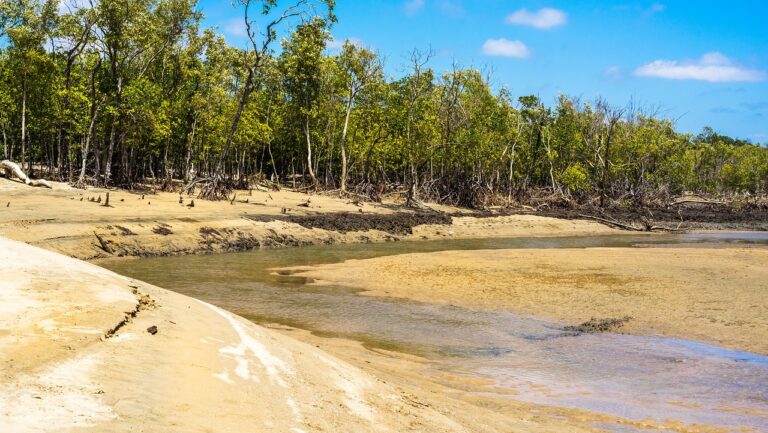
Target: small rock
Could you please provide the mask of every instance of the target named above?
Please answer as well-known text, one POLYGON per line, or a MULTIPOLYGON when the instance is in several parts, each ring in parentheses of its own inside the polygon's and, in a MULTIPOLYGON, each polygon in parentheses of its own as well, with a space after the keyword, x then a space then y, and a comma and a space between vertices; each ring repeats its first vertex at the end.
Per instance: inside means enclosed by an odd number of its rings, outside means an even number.
POLYGON ((157 326, 154 325, 147 328, 147 332, 151 334, 152 335, 154 335, 158 333, 158 329, 157 326))

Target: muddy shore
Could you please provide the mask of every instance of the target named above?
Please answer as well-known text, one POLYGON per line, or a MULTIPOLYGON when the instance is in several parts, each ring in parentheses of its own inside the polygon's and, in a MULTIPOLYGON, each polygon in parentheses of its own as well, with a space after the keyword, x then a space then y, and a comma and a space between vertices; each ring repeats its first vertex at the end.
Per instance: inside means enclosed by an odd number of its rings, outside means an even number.
POLYGON ((473 308, 510 311, 572 324, 574 331, 611 331, 641 334, 659 334, 768 355, 768 305, 765 301, 768 290, 768 249, 760 248, 588 248, 584 249, 546 249, 457 251, 389 256, 292 270, 296 275, 316 280, 316 284, 333 283, 364 290, 367 295, 398 297, 433 303, 443 303, 473 308))
POLYGON ((683 201, 679 204, 666 207, 644 208, 623 208, 609 207, 605 209, 590 207, 570 208, 544 207, 536 211, 537 215, 561 219, 580 220, 596 217, 640 228, 645 228, 649 225, 678 230, 768 231, 768 205, 746 204, 739 206, 735 206, 724 204, 714 204, 693 200, 689 202, 683 201))
POLYGON ((613 229, 592 221, 546 218, 535 215, 473 216, 465 210, 438 206, 431 212, 414 212, 394 203, 361 203, 333 196, 313 195, 289 191, 238 191, 236 200, 211 202, 171 193, 142 194, 119 190, 92 189, 78 190, 61 183, 53 183, 53 190, 32 188, 20 183, 0 178, 0 235, 84 260, 94 260, 117 257, 144 257, 242 251, 253 249, 326 244, 385 242, 412 240, 492 237, 586 235, 614 233, 613 229), (104 205, 109 192, 109 206, 104 205))

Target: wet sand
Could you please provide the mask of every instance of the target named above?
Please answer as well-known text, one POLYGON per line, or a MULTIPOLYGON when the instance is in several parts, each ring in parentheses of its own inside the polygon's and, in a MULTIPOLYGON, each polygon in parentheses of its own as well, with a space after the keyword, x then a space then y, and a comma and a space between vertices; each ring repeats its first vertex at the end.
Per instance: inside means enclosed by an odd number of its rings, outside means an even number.
POLYGON ((478 419, 474 407, 392 385, 317 348, 253 324, 217 307, 118 275, 95 266, 0 237, 0 307, 0 348, 0 432, 130 431, 197 432, 224 431, 299 432, 344 431, 503 432, 514 426, 515 422, 489 412, 478 419), (126 312, 138 311, 135 317, 126 321, 126 312), (147 330, 154 325, 158 331, 153 335, 147 330))
POLYGON ((640 334, 657 334, 688 339, 763 354, 768 352, 768 248, 727 248, 711 249, 689 248, 589 248, 577 249, 452 251, 423 254, 407 254, 299 269, 302 276, 364 290, 364 294, 407 298, 423 302, 444 303, 474 308, 506 310, 577 325, 594 318, 599 319, 633 317, 618 331, 640 334))

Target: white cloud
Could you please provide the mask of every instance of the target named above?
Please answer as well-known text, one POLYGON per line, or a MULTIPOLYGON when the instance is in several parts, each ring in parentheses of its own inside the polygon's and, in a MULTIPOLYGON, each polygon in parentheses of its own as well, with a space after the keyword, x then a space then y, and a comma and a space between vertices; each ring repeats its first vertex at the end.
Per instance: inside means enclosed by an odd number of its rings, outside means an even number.
POLYGON ((766 72, 761 70, 745 68, 736 64, 730 59, 718 52, 711 52, 704 55, 699 59, 679 61, 673 60, 657 60, 637 68, 634 73, 640 77, 650 77, 675 80, 695 80, 711 82, 754 82, 766 80, 766 72))
POLYGON ((561 26, 567 23, 567 14, 560 10, 552 8, 544 8, 534 12, 531 12, 524 8, 513 13, 506 18, 506 22, 510 24, 528 26, 543 30, 546 30, 561 26))
POLYGON ((502 38, 498 39, 489 39, 483 44, 482 49, 483 54, 490 56, 496 56, 520 58, 526 58, 530 56, 530 50, 524 43, 518 40, 513 41, 502 38))
POLYGON ((650 18, 655 15, 664 12, 667 8, 666 4, 658 3, 653 3, 651 6, 643 10, 641 14, 641 19, 645 20, 650 18))
POLYGON ((623 75, 622 70, 619 66, 612 66, 605 70, 604 73, 605 78, 612 80, 617 80, 621 79, 623 75))
POLYGON ((242 37, 247 35, 247 30, 243 19, 232 19, 227 21, 223 29, 223 31, 229 35, 234 36, 242 37))
POLYGON ((422 10, 425 5, 426 0, 410 0, 405 3, 404 8, 405 14, 411 16, 415 15, 422 10))
POLYGON ((346 42, 348 42, 357 47, 364 47, 363 41, 357 38, 352 37, 342 40, 334 37, 327 42, 327 48, 331 50, 339 50, 343 47, 346 42))
POLYGON ((459 17, 465 15, 465 11, 461 3, 457 1, 453 0, 439 0, 438 5, 439 9, 444 13, 455 17, 459 17))

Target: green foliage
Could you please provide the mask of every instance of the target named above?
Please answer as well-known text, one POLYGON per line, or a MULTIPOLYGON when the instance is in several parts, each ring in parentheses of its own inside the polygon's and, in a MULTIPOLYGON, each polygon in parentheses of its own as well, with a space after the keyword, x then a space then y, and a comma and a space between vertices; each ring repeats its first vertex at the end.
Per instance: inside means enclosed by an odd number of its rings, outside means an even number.
POLYGON ((559 177, 561 184, 570 191, 577 194, 583 194, 589 192, 592 186, 589 179, 589 175, 587 171, 580 162, 576 162, 576 163, 567 167, 559 177))
POLYGON ((147 179, 212 177, 221 159, 226 180, 243 186, 251 176, 263 174, 282 181, 314 181, 320 187, 349 189, 373 197, 386 190, 404 193, 410 202, 422 198, 471 206, 486 206, 499 197, 524 199, 532 189, 544 189, 581 200, 596 194, 637 203, 653 197, 692 192, 765 194, 768 184, 768 150, 764 147, 722 135, 707 127, 697 136, 677 133, 671 121, 619 110, 600 100, 586 104, 563 95, 550 107, 534 95, 513 95, 505 88, 495 90, 480 70, 455 66, 445 73, 429 68, 430 53, 414 51, 401 75, 386 78, 378 53, 347 41, 337 52, 326 49, 335 19, 332 0, 311 0, 266 35, 264 23, 284 12, 274 0, 238 0, 241 7, 248 4, 255 47, 262 41, 282 37, 281 53, 231 47, 213 30, 200 30, 201 15, 194 0, 107 0, 60 14, 56 0, 10 0, 0 2, 0 136, 5 156, 45 168, 51 176, 74 180, 84 160, 87 175, 101 183, 129 184, 147 179), (239 111, 239 124, 231 128, 239 111))

